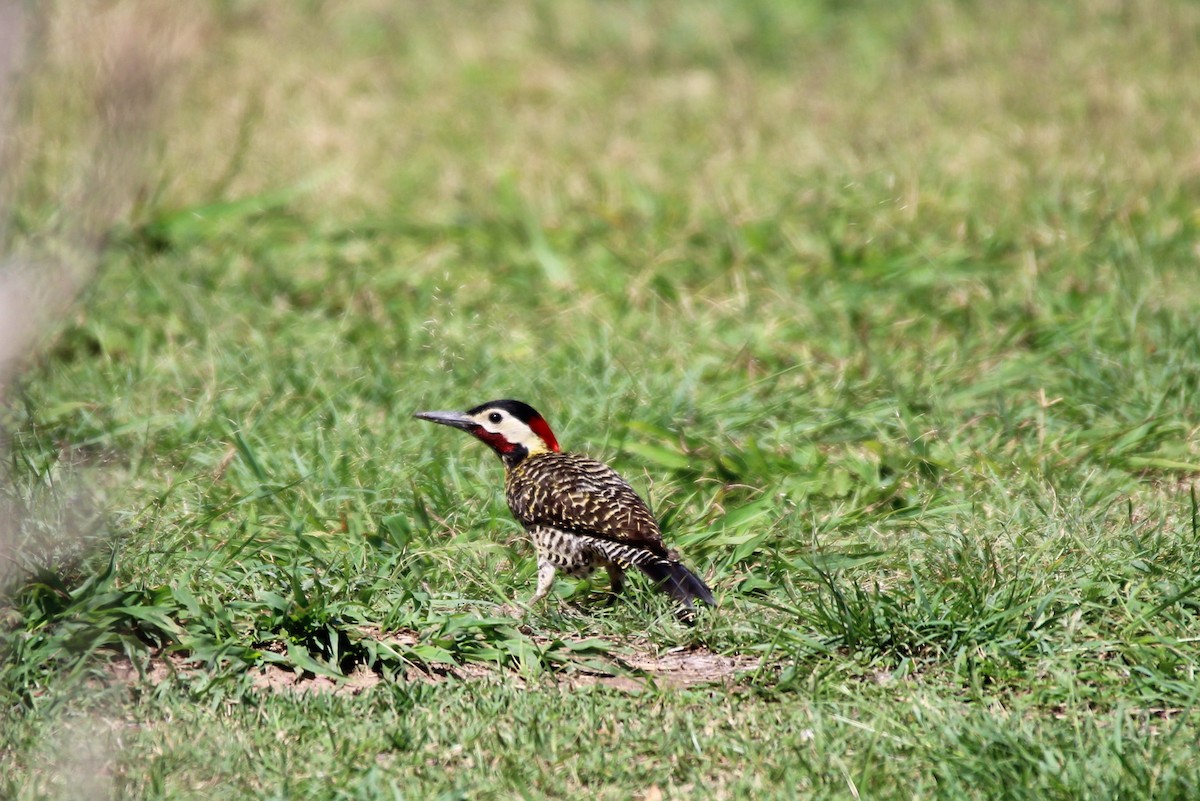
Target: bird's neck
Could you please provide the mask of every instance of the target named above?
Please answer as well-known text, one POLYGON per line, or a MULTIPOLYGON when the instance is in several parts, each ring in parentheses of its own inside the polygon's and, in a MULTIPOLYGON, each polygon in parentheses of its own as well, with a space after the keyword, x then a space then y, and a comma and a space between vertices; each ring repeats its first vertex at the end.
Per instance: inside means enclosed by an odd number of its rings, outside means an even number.
POLYGON ((522 445, 516 445, 506 452, 499 453, 500 457, 505 465, 506 471, 511 470, 520 464, 531 455, 529 449, 522 445))
POLYGON ((508 473, 529 460, 539 458, 557 453, 543 447, 518 445, 508 452, 499 454, 508 473))
POLYGON ((504 463, 507 469, 512 469, 528 458, 553 453, 550 449, 540 442, 535 441, 528 444, 520 443, 515 444, 503 451, 497 449, 497 452, 504 463))

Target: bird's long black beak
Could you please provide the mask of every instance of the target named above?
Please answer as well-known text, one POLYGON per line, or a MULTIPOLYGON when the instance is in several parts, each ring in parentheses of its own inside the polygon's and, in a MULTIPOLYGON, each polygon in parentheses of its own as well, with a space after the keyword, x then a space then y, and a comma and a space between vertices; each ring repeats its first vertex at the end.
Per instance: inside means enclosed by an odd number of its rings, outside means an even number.
POLYGON ((460 412, 444 411, 417 412, 413 417, 465 430, 477 427, 478 423, 472 417, 460 412))

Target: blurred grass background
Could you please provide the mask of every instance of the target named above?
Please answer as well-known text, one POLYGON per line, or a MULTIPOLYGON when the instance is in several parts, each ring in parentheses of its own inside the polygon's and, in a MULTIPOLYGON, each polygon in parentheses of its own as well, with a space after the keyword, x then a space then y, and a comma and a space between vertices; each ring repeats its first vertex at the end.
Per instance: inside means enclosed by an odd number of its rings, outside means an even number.
POLYGON ((2 606, 0 796, 68 797, 81 780, 98 797, 412 797, 707 797, 1184 798, 1196 793, 1196 506, 1200 187, 1200 6, 1183 2, 1016 3, 257 2, 228 0, 187 7, 126 2, 42 8, 35 63, 21 85, 7 246, 19 258, 61 260, 84 295, 42 340, 5 409, 6 483, 22 572, 2 606), (712 581, 723 607, 689 631, 643 586, 610 612, 573 581, 518 625, 496 609, 532 592, 533 556, 501 499, 499 465, 476 444, 410 420, 414 409, 468 407, 491 397, 522 397, 544 412, 566 447, 612 461, 653 503, 671 540, 712 581), (727 686, 628 690, 571 683, 635 650, 678 648, 759 659, 759 669, 727 686), (366 666, 386 680, 358 697, 263 693, 253 682, 268 666, 332 677, 366 666), (144 137, 104 123, 102 97, 131 95, 154 86, 144 137), (136 83, 111 83, 114 30, 153 44, 136 83), (112 661, 159 665, 165 652, 193 666, 156 682, 113 680, 112 661), (413 683, 409 670, 491 665, 490 678, 413 683))

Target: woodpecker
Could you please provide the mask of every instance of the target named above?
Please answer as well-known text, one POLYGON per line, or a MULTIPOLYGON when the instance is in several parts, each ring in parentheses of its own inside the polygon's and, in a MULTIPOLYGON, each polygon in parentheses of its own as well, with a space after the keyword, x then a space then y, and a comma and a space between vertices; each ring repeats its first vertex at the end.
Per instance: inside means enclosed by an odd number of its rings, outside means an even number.
POLYGON ((465 430, 494 449, 505 466, 505 496, 511 512, 531 536, 537 554, 538 566, 537 588, 529 604, 542 600, 550 591, 558 570, 574 578, 588 577, 598 566, 606 568, 614 596, 621 592, 625 569, 637 566, 690 613, 695 599, 714 607, 715 601, 707 585, 681 562, 677 553, 665 547, 658 524, 648 507, 622 477, 606 464, 582 455, 563 452, 545 419, 527 403, 506 399, 487 402, 464 413, 444 411, 420 412, 414 417, 465 430))

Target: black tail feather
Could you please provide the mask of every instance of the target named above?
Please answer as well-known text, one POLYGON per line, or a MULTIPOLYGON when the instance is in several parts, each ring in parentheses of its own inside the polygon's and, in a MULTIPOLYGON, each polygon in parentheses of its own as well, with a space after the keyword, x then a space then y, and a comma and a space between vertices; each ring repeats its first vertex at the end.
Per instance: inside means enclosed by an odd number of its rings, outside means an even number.
POLYGON ((711 591, 701 579, 679 561, 654 560, 642 560, 637 566, 651 578, 659 587, 685 606, 691 609, 693 600, 698 600, 707 605, 715 607, 716 603, 711 591))
POLYGON ((693 609, 692 600, 698 600, 707 605, 715 607, 716 603, 711 591, 703 581, 676 558, 674 553, 660 548, 657 552, 649 548, 611 540, 596 538, 592 540, 595 548, 607 559, 623 567, 636 566, 651 578, 659 588, 668 593, 688 610, 693 609))

